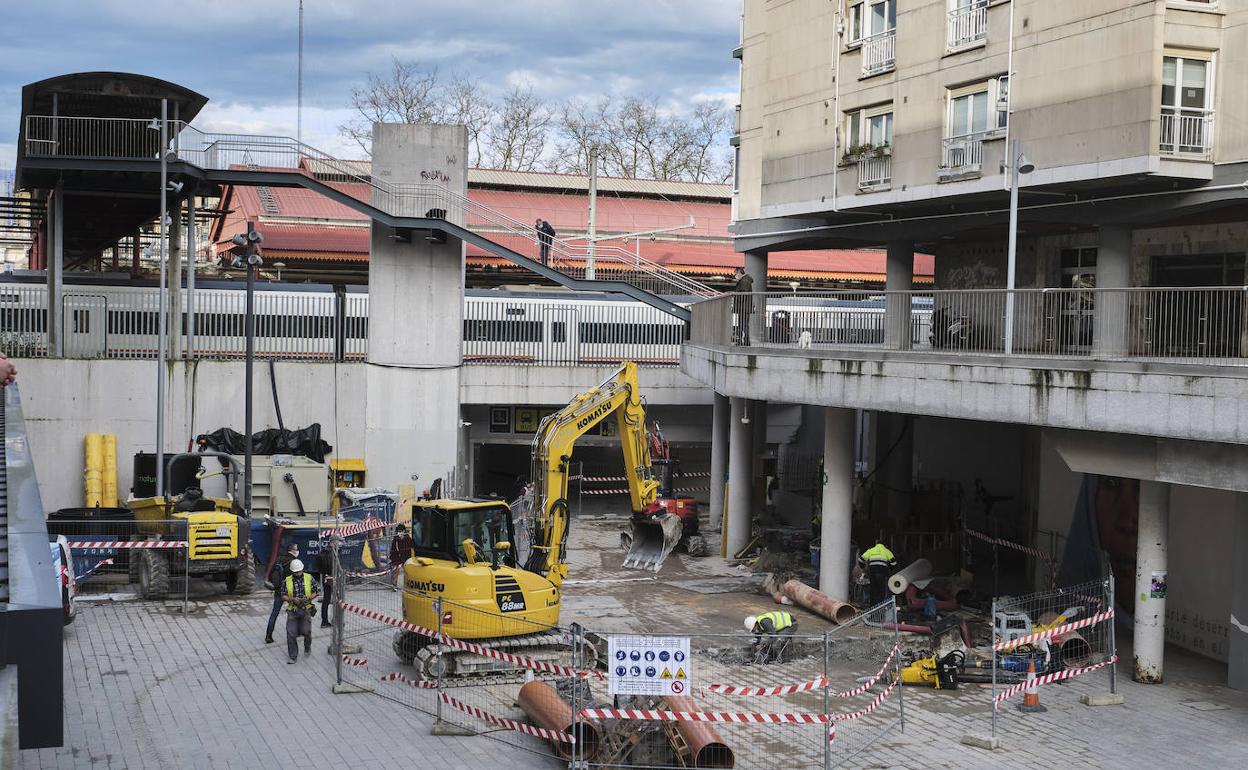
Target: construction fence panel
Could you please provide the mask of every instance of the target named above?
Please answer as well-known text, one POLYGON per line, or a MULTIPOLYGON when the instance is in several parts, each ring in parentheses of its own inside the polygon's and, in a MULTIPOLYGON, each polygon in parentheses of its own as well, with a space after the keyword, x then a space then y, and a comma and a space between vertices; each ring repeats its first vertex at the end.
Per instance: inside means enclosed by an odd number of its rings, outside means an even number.
POLYGON ((895 600, 891 598, 859 613, 849 622, 835 626, 827 632, 826 666, 828 673, 828 685, 825 691, 825 711, 830 717, 826 767, 862 766, 861 755, 891 733, 904 727, 904 698, 901 685, 895 685, 905 662, 897 625, 898 615, 895 600))
MULTIPOLYGON (((232 567, 233 563, 204 559, 192 559, 194 547, 188 547, 188 529, 186 520, 178 519, 136 521, 133 517, 112 519, 97 518, 73 519, 57 516, 48 521, 49 535, 64 536, 70 559, 62 576, 63 584, 72 581, 80 598, 103 597, 109 594, 134 594, 141 600, 186 602, 191 581, 225 582, 225 571, 214 570, 213 566, 232 567)), ((198 541, 203 538, 196 531, 192 540, 198 541)), ((203 586, 197 585, 197 593, 203 586)))
POLYGON ((1073 691, 1089 692, 1101 691, 1101 681, 1112 694, 1116 690, 1116 644, 1113 576, 1017 597, 996 597, 992 606, 993 642, 992 733, 1008 729, 1017 705, 1026 710, 1028 696, 1075 698, 1073 691), (1080 681, 1076 687, 1050 687, 1076 679, 1080 681), (1034 683, 1028 683, 1034 668, 1034 683))

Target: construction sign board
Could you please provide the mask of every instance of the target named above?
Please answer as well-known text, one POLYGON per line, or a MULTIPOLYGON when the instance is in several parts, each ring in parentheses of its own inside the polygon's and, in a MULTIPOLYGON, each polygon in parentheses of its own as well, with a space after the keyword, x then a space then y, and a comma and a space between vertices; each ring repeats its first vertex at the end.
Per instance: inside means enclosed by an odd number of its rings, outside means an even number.
POLYGON ((692 671, 688 637, 666 637, 611 635, 608 640, 609 671, 609 692, 613 695, 649 695, 660 696, 689 694, 692 671))

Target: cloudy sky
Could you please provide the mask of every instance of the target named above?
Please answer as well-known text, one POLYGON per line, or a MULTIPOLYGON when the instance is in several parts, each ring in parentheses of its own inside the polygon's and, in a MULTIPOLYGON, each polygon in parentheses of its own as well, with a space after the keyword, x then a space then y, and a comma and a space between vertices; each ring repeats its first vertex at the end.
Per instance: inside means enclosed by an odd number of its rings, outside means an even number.
MULTIPOLYGON (((395 57, 477 77, 499 92, 524 83, 549 100, 604 95, 648 95, 677 106, 711 98, 734 104, 738 70, 729 53, 737 41, 740 0, 305 0, 304 142, 331 152, 354 154, 336 128, 350 116, 345 107, 352 85, 363 81, 365 73, 386 71, 395 57)), ((197 122, 204 130, 295 134, 297 0, 2 0, 5 33, 0 38, 0 168, 12 167, 20 112, 21 86, 57 74, 96 70, 130 71, 168 79, 203 93, 211 100, 197 122)))

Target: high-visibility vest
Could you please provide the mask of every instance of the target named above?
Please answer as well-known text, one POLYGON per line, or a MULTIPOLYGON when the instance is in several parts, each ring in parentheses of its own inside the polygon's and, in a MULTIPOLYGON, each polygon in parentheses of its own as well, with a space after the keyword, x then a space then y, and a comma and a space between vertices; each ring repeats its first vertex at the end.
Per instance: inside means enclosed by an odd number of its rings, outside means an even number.
POLYGON ((794 622, 791 613, 780 611, 772 611, 756 616, 755 623, 756 627, 760 627, 764 619, 771 619, 775 631, 779 632, 792 626, 794 622))
POLYGON ((874 564, 886 565, 891 563, 895 560, 895 556, 887 547, 882 544, 877 544, 861 554, 863 561, 869 565, 874 564))
MULTIPOLYGON (((311 575, 306 572, 302 574, 304 590, 303 595, 307 600, 303 608, 292 604, 288 608, 292 612, 306 607, 312 605, 313 589, 313 579, 311 575)), ((295 592, 294 579, 295 575, 291 574, 285 578, 285 595, 295 597, 295 592)))

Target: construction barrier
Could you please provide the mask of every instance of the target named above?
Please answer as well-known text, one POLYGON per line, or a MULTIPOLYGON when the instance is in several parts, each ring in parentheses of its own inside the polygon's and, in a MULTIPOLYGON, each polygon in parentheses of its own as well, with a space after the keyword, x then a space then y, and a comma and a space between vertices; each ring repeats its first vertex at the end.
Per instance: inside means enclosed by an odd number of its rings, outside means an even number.
POLYGON ((995 549, 1001 547, 1031 556, 1043 562, 1046 566, 1049 587, 1053 589, 1056 585, 1057 573, 1057 564, 1055 555, 1043 551, 1034 547, 1020 544, 1001 537, 994 537, 970 528, 966 528, 962 531, 967 536, 990 545, 995 549))
MULTIPOLYGON (((1116 664, 1115 613, 1113 604, 1114 582, 1111 575, 1104 579, 1017 597, 998 597, 992 602, 991 616, 993 633, 991 734, 995 737, 1005 719, 1027 719, 1026 713, 1000 708, 1003 703, 1019 693, 1027 693, 1024 701, 1049 697, 1071 698, 1073 694, 1066 688, 1046 689, 1047 685, 1070 680, 1101 669, 1107 669, 1109 693, 1116 692, 1116 664)), ((1022 703, 1020 711, 1035 710, 1035 703, 1022 703)))
POLYGON ((189 535, 185 519, 136 519, 131 512, 115 509, 115 515, 102 514, 95 518, 70 518, 56 513, 48 517, 49 534, 64 536, 70 559, 63 567, 66 579, 73 578, 79 599, 88 601, 94 596, 160 601, 180 601, 186 610, 193 580, 196 593, 222 593, 231 589, 219 582, 220 572, 209 568, 216 560, 203 557, 209 542, 206 537, 215 537, 215 530, 208 535, 197 529, 193 540, 189 535))

